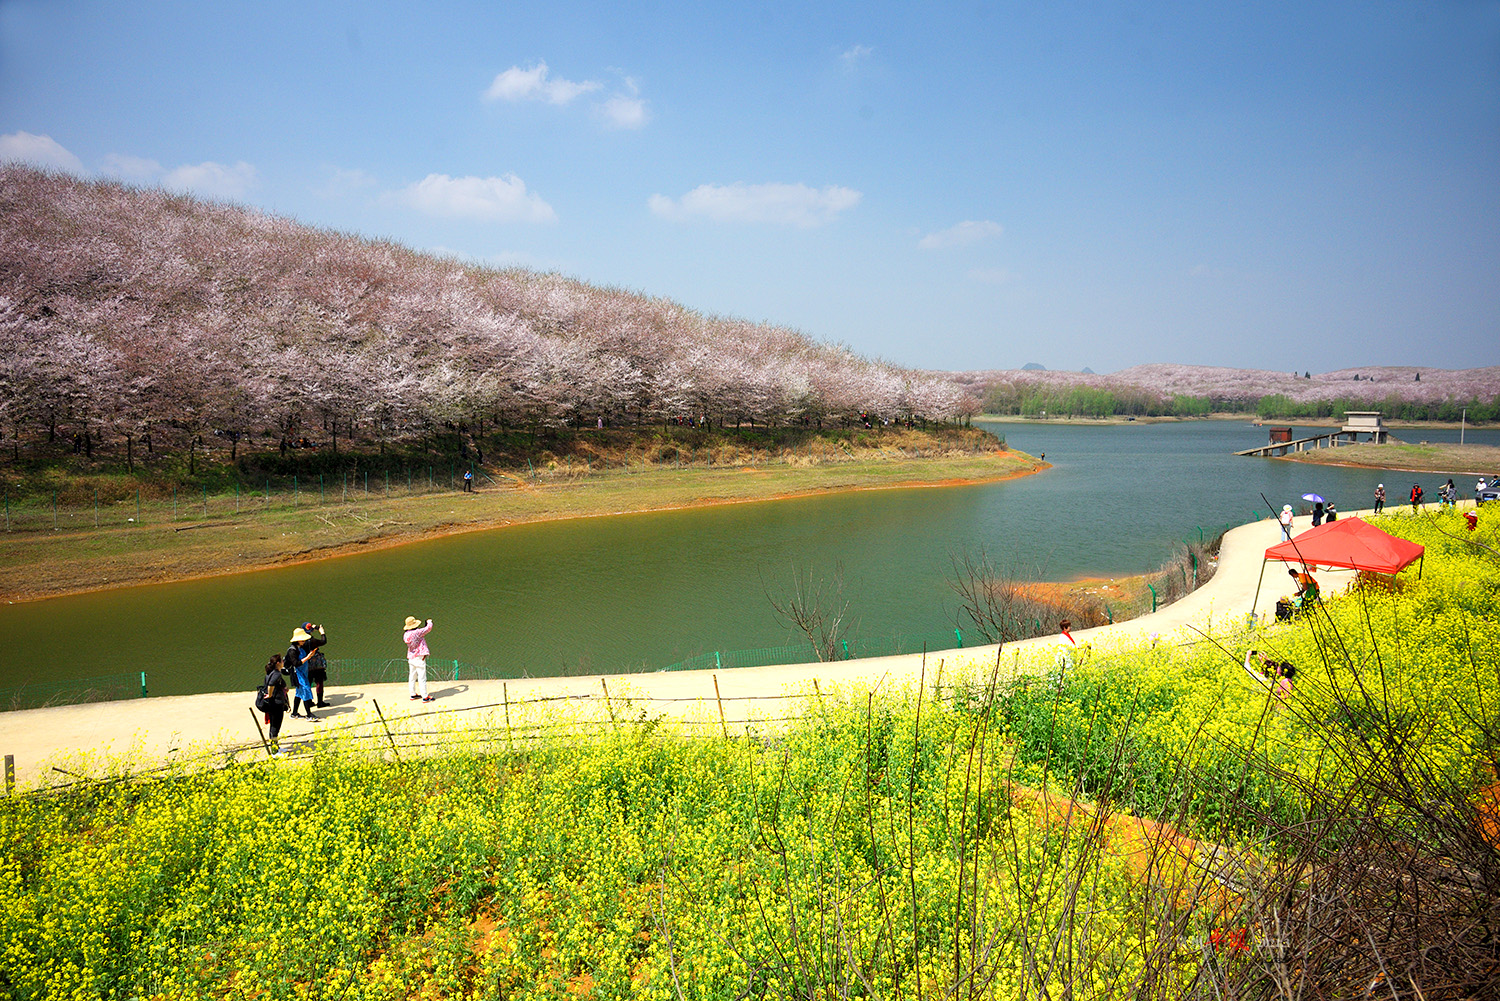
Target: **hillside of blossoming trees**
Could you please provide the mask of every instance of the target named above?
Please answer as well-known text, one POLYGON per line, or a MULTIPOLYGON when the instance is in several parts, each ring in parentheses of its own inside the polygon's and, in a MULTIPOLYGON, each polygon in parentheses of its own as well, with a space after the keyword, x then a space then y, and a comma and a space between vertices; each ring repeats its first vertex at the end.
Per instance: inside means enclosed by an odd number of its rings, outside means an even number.
POLYGON ((0 167, 0 451, 18 457, 43 442, 72 441, 91 451, 103 440, 173 448, 211 436, 287 441, 302 435, 366 445, 419 440, 439 428, 520 428, 708 422, 709 426, 845 423, 861 417, 955 422, 978 411, 975 395, 942 376, 877 363, 781 327, 702 315, 669 301, 519 269, 497 270, 418 253, 393 243, 309 228, 284 218, 162 191, 86 180, 11 164, 0 167))
POLYGON ((1455 371, 1422 367, 1361 367, 1321 373, 1256 370, 1169 364, 1137 365, 1105 376, 1066 371, 1004 370, 951 373, 949 378, 984 400, 984 409, 989 413, 1035 415, 1041 413, 1098 416, 1113 414, 1199 416, 1217 412, 1255 413, 1269 418, 1336 418, 1347 410, 1379 410, 1389 418, 1458 421, 1466 408, 1468 421, 1500 420, 1500 366, 1455 371))

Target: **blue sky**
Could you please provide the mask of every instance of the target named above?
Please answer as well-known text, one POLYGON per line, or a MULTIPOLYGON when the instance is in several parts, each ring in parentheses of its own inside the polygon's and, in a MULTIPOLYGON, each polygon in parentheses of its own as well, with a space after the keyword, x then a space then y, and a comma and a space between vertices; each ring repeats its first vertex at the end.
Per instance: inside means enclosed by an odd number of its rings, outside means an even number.
POLYGON ((0 156, 239 201, 299 220, 500 265, 521 265, 671 298, 704 312, 771 321, 902 364, 940 369, 1042 366, 1107 371, 1146 361, 1313 370, 1388 363, 1470 367, 1500 363, 1500 3, 1111 4, 725 4, 186 2, 0 1, 0 156))

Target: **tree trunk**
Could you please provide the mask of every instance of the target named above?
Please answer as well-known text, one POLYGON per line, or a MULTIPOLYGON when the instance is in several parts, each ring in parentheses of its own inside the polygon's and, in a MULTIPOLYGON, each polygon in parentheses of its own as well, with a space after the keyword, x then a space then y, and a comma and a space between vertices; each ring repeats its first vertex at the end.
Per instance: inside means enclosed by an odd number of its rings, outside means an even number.
POLYGON ((133 473, 133 451, 132 447, 133 443, 132 437, 128 432, 125 436, 127 445, 127 471, 133 473))

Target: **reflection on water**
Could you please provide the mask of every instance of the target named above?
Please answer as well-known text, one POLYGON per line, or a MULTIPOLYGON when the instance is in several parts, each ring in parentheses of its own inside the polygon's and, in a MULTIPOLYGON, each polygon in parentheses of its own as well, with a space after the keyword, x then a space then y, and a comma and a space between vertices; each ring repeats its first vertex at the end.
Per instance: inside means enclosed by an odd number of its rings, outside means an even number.
MULTIPOLYGON (((1231 451, 1265 443, 1267 430, 1236 422, 1086 426, 1007 424, 993 426, 1014 447, 1045 456, 1056 468, 1036 476, 980 486, 882 491, 505 528, 284 569, 0 607, 0 688, 32 678, 55 679, 147 670, 153 695, 253 687, 268 654, 284 649, 293 625, 309 619, 328 626, 330 657, 400 657, 400 625, 407 614, 434 618, 433 656, 542 675, 662 666, 706 651, 781 645, 795 638, 771 611, 765 592, 784 593, 798 568, 826 575, 841 567, 859 634, 937 633, 954 625, 956 605, 947 585, 951 554, 978 548, 1054 577, 1133 574, 1157 566, 1177 543, 1265 513, 1261 493, 1276 507, 1314 490, 1348 510, 1368 505, 1375 482, 1398 485, 1393 497, 1418 480, 1432 496, 1441 476, 1339 468, 1235 457, 1231 451)), ((1497 445, 1500 434, 1470 430, 1465 440, 1497 445)), ((1436 441, 1449 433, 1423 430, 1420 437, 1436 441)))

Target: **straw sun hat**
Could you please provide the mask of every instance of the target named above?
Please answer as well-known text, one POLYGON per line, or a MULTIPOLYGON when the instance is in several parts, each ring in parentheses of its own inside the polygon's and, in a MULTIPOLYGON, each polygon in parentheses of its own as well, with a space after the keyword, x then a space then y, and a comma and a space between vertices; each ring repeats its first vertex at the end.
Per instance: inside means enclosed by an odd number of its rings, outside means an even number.
POLYGON ((291 636, 290 642, 295 643, 306 641, 311 639, 310 635, 305 629, 298 627, 291 636))
POLYGON ((419 628, 422 623, 415 617, 411 616, 407 616, 404 623, 403 631, 419 628))

